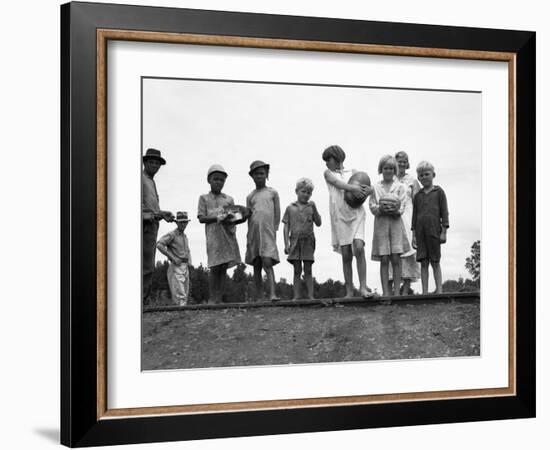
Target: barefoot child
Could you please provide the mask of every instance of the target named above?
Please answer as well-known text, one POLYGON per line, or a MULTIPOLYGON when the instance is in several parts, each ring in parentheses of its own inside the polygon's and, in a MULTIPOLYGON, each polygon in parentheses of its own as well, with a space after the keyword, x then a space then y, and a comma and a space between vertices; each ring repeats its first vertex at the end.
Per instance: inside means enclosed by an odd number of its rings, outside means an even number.
POLYGON ((187 212, 177 212, 175 220, 177 228, 162 237, 157 244, 157 249, 163 254, 168 257, 170 264, 167 270, 167 278, 173 302, 181 306, 187 305, 189 293, 189 273, 188 264, 190 264, 191 257, 187 237, 184 232, 189 221, 187 212))
POLYGON ((297 182, 295 191, 297 195, 297 201, 292 203, 286 208, 282 221, 284 224, 284 231, 285 252, 288 256, 287 260, 294 266, 294 276, 293 285, 294 299, 300 298, 300 286, 303 261, 303 268, 308 297, 310 299, 314 299, 313 289, 312 266, 314 260, 315 240, 313 224, 319 227, 321 224, 321 218, 313 201, 308 201, 311 197, 313 189, 313 184, 311 180, 306 178, 301 178, 297 182))
MULTIPOLYGON (((403 283, 400 290, 401 295, 411 295, 411 283, 417 281, 420 277, 420 266, 416 260, 416 252, 412 245, 412 235, 411 226, 413 203, 413 199, 416 194, 421 188, 418 179, 406 172, 410 168, 409 159, 407 153, 403 151, 399 151, 395 155, 398 167, 397 180, 405 185, 406 195, 405 205, 401 216, 407 235, 410 246, 410 251, 401 254, 402 268, 401 278, 403 283)), ((393 277, 392 266, 389 264, 389 288, 392 289, 393 277)))
POLYGON ((436 293, 442 293, 442 275, 440 266, 441 244, 446 242, 447 230, 449 226, 448 211, 446 195, 441 187, 433 185, 433 180, 435 176, 434 165, 424 160, 417 166, 417 173, 418 179, 423 187, 415 196, 413 202, 413 211, 411 228, 413 232, 413 247, 417 249, 416 259, 421 263, 421 278, 423 294, 428 294, 429 264, 431 264, 436 286, 436 293))
POLYGON ((326 164, 327 169, 324 173, 325 180, 329 191, 329 206, 331 221, 332 242, 333 248, 336 252, 341 253, 346 290, 346 297, 353 297, 353 285, 352 262, 355 254, 357 265, 357 270, 359 278, 361 295, 366 298, 372 296, 366 286, 366 262, 364 248, 365 236, 365 210, 363 205, 356 208, 349 206, 343 198, 346 191, 351 192, 358 198, 365 198, 373 192, 371 186, 347 184, 347 181, 353 173, 353 171, 344 170, 343 165, 346 156, 342 148, 336 145, 332 145, 324 150, 322 157, 326 164))
POLYGON ((251 213, 248 219, 247 248, 245 262, 254 267, 254 278, 256 290, 256 300, 263 299, 262 268, 267 275, 268 291, 269 300, 273 301, 277 300, 275 292, 275 283, 273 266, 280 262, 276 242, 276 234, 280 220, 280 205, 278 193, 275 189, 266 186, 270 165, 262 161, 254 161, 250 166, 249 174, 257 187, 247 196, 247 206, 251 213))
POLYGON ((397 163, 394 157, 389 154, 381 158, 378 167, 378 173, 383 175, 383 179, 377 182, 374 187, 374 194, 370 197, 369 204, 370 209, 375 217, 373 232, 372 255, 372 260, 380 261, 380 276, 384 296, 391 295, 389 284, 389 265, 391 260, 393 275, 393 295, 400 296, 401 273, 402 269, 401 254, 411 251, 404 224, 401 218, 406 202, 406 187, 396 179, 397 169, 397 163))
POLYGON ((210 185, 210 192, 199 197, 198 210, 198 221, 205 224, 208 265, 210 272, 210 294, 209 303, 221 303, 225 287, 227 269, 241 262, 240 252, 236 238, 236 222, 228 223, 227 218, 223 213, 225 207, 234 205, 233 198, 221 192, 228 174, 221 165, 214 164, 207 171, 207 181, 210 185))

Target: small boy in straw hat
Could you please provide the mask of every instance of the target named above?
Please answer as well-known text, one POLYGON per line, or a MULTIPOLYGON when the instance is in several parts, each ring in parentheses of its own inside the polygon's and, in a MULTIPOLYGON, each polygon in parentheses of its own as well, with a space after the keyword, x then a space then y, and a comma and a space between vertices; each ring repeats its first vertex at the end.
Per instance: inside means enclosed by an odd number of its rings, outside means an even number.
POLYGON ((190 285, 189 280, 189 269, 188 265, 192 262, 187 237, 184 232, 190 220, 187 213, 179 211, 176 215, 175 221, 177 225, 177 228, 163 236, 157 243, 157 249, 171 261, 167 271, 167 278, 173 301, 181 306, 187 305, 190 285))

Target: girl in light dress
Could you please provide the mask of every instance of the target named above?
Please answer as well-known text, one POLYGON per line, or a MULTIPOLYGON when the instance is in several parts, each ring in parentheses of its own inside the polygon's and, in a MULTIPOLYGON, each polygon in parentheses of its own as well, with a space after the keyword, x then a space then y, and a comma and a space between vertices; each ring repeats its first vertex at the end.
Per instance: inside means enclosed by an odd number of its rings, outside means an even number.
POLYGON ((411 247, 401 216, 405 207, 406 199, 405 185, 398 181, 396 177, 397 169, 397 163, 394 157, 389 154, 381 158, 378 167, 378 172, 383 178, 374 185, 374 191, 369 200, 369 206, 372 213, 375 217, 373 232, 372 255, 372 260, 380 261, 380 276, 384 296, 391 295, 389 284, 389 265, 391 260, 393 272, 394 284, 393 295, 400 296, 401 270, 402 272, 401 255, 410 251, 411 247))
MULTIPOLYGON (((409 159, 407 153, 403 151, 398 151, 395 156, 398 168, 397 178, 401 183, 405 185, 406 193, 406 199, 404 208, 401 216, 410 244, 412 243, 412 232, 411 227, 413 204, 413 199, 416 194, 421 188, 417 179, 405 171, 410 168, 409 159)), ((411 250, 401 255, 402 267, 401 278, 403 282, 400 292, 404 295, 411 294, 411 283, 417 281, 420 277, 420 270, 419 265, 416 260, 416 250, 411 246, 411 250)), ((392 280, 392 268, 390 265, 390 280, 392 280)))
POLYGON ((248 219, 247 247, 245 259, 246 263, 253 266, 257 301, 263 298, 262 268, 265 272, 267 277, 269 301, 278 301, 275 291, 275 280, 273 266, 279 263, 279 257, 276 242, 276 234, 280 221, 280 205, 279 196, 276 190, 265 185, 268 178, 270 165, 262 161, 254 161, 250 166, 249 174, 254 181, 256 187, 247 197, 247 206, 251 214, 248 219))
POLYGON ((332 245, 334 250, 342 255, 342 260, 346 291, 346 297, 353 297, 353 276, 352 267, 353 255, 356 259, 357 269, 360 285, 360 293, 364 298, 373 297, 367 287, 366 281, 365 236, 365 210, 362 204, 359 208, 351 208, 343 198, 346 191, 351 192, 358 198, 365 198, 372 193, 372 188, 368 186, 350 185, 347 181, 354 172, 343 168, 343 162, 346 156, 342 148, 337 145, 332 145, 324 150, 322 157, 326 164, 327 169, 324 173, 325 180, 329 191, 329 206, 331 221, 332 245))

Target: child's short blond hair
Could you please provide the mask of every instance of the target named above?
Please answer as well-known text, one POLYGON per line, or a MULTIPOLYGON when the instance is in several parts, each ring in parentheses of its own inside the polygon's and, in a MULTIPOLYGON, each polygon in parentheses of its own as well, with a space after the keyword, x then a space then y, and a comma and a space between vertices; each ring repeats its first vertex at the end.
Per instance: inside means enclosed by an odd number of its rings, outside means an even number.
POLYGON ((428 170, 433 172, 434 174, 435 172, 435 170, 433 164, 427 161, 421 161, 416 168, 417 174, 428 170))
POLYGON ((296 188, 295 190, 297 191, 304 188, 310 191, 313 191, 314 187, 314 185, 311 179, 307 178, 300 178, 296 183, 296 188))
POLYGON ((391 155, 387 155, 383 156, 380 160, 378 166, 378 174, 382 174, 382 170, 385 165, 392 165, 394 169, 394 173, 397 174, 398 169, 397 168, 397 162, 395 158, 391 155))

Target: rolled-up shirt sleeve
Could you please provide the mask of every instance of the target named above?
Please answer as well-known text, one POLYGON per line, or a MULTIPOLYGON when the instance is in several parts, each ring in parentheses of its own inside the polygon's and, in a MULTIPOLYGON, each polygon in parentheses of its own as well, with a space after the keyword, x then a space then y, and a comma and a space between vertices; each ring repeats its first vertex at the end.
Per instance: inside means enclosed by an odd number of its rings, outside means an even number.
POLYGON ((170 245, 170 243, 174 240, 174 236, 172 232, 170 232, 165 235, 158 240, 157 245, 160 244, 166 246, 166 247, 170 245))
POLYGON ((280 202, 278 192, 274 190, 273 194, 274 212, 274 227, 275 231, 278 231, 279 226, 281 218, 280 215, 280 202))
POLYGON ((206 217, 208 214, 206 201, 205 197, 201 195, 199 198, 197 210, 197 216, 199 219, 202 215, 202 217, 206 217))
POLYGON ((441 188, 440 191, 440 198, 439 196, 440 203, 441 225, 445 228, 449 228, 449 214, 447 200, 445 192, 441 188))
POLYGON ((282 223, 287 224, 289 223, 290 206, 286 206, 288 207, 286 208, 282 219, 282 223))
POLYGON ((416 194, 415 197, 413 199, 413 208, 411 224, 411 230, 415 232, 417 216, 418 208, 418 204, 419 198, 416 194))

